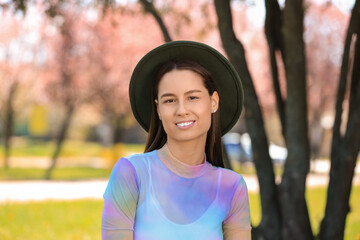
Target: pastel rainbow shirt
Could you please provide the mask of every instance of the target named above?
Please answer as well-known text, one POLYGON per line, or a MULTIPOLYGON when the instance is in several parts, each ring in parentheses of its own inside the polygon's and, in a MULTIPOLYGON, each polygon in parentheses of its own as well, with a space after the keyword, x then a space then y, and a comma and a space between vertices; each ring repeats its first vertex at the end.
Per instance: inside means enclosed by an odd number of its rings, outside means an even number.
POLYGON ((129 157, 120 159, 115 165, 112 171, 108 185, 104 194, 104 204, 102 222, 102 239, 114 239, 110 236, 132 236, 119 239, 152 240, 208 240, 229 239, 242 231, 250 231, 250 216, 247 190, 245 182, 239 174, 229 170, 213 166, 205 160, 203 164, 195 166, 187 165, 179 161, 172 155, 165 145, 162 149, 142 154, 133 155, 129 157))

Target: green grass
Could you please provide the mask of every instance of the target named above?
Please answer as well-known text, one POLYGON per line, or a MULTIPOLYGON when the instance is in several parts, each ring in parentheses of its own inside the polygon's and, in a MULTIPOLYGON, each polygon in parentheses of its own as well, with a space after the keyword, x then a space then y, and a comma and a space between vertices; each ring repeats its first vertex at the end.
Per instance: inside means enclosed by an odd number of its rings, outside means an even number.
MULTIPOLYGON (((89 168, 79 167, 77 168, 55 168, 52 175, 52 180, 76 180, 97 179, 108 178, 110 174, 110 170, 97 168, 89 168)), ((4 168, 0 168, 0 181, 17 180, 37 180, 44 179, 45 174, 46 170, 37 168, 12 168, 5 170, 4 168)))
MULTIPOLYGON (((11 157, 24 157, 22 156, 31 157, 42 157, 51 156, 55 148, 55 143, 52 141, 45 142, 41 141, 30 141, 26 139, 19 139, 13 142, 10 152, 11 157)), ((79 156, 83 157, 85 156, 92 157, 100 155, 101 149, 101 145, 96 143, 79 141, 70 140, 64 141, 64 144, 60 156, 65 157, 79 157, 79 156)), ((0 146, 0 153, 2 156, 4 151, 3 146, 0 146)))
MULTIPOLYGON (((252 162, 244 163, 240 164, 239 162, 232 161, 231 164, 233 170, 241 174, 256 175, 256 170, 255 166, 252 162)), ((277 176, 282 176, 283 172, 283 165, 279 164, 274 164, 273 166, 274 174, 277 176)))
MULTIPOLYGON (((12 157, 51 157, 55 148, 55 141, 36 141, 30 140, 26 138, 13 138, 10 152, 12 157)), ((66 140, 60 153, 60 157, 100 157, 104 149, 99 143, 93 142, 89 142, 73 140, 66 140)), ((123 144, 125 152, 143 152, 145 146, 141 144, 123 144)), ((3 145, 0 145, 0 156, 3 156, 4 152, 3 145)))
POLYGON ((56 240, 60 239, 75 240, 82 240, 101 239, 100 232, 102 205, 101 200, 78 200, 76 201, 50 201, 40 202, 18 203, 12 203, 1 205, 0 218, 0 239, 5 240, 39 239, 44 240, 56 240))
MULTIPOLYGON (((318 233, 320 229, 320 222, 324 215, 325 206, 326 202, 326 198, 327 190, 324 188, 312 188, 307 190, 306 195, 312 227, 314 233, 318 233)), ((347 217, 347 219, 344 240, 354 240, 360 239, 360 186, 353 186, 350 198, 350 202, 351 210, 347 217)))
POLYGON ((250 210, 251 220, 252 226, 256 226, 260 223, 261 217, 261 207, 260 198, 259 194, 251 193, 249 193, 249 200, 250 210))
MULTIPOLYGON (((326 200, 327 189, 324 187, 317 187, 315 188, 308 188, 306 192, 306 198, 308 206, 312 229, 314 235, 317 235, 320 229, 320 224, 323 217, 325 208, 326 200)), ((351 194, 350 199, 351 212, 348 214, 347 219, 344 240, 355 240, 360 239, 360 186, 353 186, 351 194)), ((258 194, 249 193, 249 198, 251 215, 252 225, 256 226, 260 223, 261 217, 260 199, 258 194)))
MULTIPOLYGON (((312 188, 307 190, 306 195, 312 227, 314 233, 318 233, 320 229, 320 224, 322 219, 324 215, 325 206, 326 202, 326 196, 327 192, 326 188, 312 188)), ((351 194, 350 199, 351 212, 348 214, 347 218, 345 234, 344 240, 345 239, 353 240, 360 236, 360 186, 353 186, 351 194)))
MULTIPOLYGON (((0 205, 0 240, 6 240, 39 239, 46 240, 61 239, 78 240, 101 240, 100 231, 102 204, 102 200, 77 200, 75 201, 51 201, 18 203, 6 203, 0 205)), ((313 188, 306 191, 306 197, 308 201, 309 212, 313 229, 315 234, 318 232, 318 228, 324 212, 326 192, 326 188, 313 188)), ((360 226, 360 190, 360 186, 355 186, 352 191, 351 200, 352 212, 348 215, 345 233, 345 240, 351 240, 358 239, 360 226)), ((252 222, 255 227, 260 222, 261 213, 258 194, 251 193, 249 194, 252 222)))
MULTIPOLYGON (((98 179, 109 178, 112 169, 93 168, 87 167, 68 167, 60 168, 61 167, 53 169, 52 180, 77 180, 98 179)), ((21 168, 17 167, 6 169, 0 166, 0 181, 23 180, 40 180, 45 178, 46 169, 38 168, 21 168)), ((243 171, 238 172, 242 174, 244 173, 248 174, 250 172, 247 170, 243 171)), ((114 161, 112 164, 116 163, 114 161)), ((31 161, 31 159, 28 160, 31 161)))

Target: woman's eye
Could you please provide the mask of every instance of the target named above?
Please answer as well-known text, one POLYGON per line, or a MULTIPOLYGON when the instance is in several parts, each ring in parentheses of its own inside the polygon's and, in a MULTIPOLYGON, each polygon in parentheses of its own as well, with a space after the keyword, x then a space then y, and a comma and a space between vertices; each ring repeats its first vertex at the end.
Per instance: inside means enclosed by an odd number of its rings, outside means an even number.
POLYGON ((195 96, 191 96, 190 95, 189 100, 194 100, 199 99, 199 98, 195 96))
POLYGON ((174 99, 168 99, 163 102, 164 103, 173 103, 174 101, 174 99))

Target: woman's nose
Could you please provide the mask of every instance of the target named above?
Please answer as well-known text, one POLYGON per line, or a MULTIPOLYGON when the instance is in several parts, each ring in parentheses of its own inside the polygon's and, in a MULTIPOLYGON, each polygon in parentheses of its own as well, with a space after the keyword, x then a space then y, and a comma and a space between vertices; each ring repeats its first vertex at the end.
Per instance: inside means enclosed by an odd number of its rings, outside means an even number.
POLYGON ((176 114, 179 115, 179 116, 188 114, 188 110, 185 103, 183 101, 179 101, 178 104, 176 114))

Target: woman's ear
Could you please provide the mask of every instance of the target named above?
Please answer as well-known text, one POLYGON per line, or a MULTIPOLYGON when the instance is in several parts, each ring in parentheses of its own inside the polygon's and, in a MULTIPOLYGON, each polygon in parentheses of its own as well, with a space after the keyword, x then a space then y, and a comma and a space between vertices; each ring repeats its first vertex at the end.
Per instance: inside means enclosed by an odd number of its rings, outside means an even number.
POLYGON ((155 101, 157 112, 158 116, 161 122, 161 115, 160 117, 159 107, 158 100, 157 99, 153 100, 155 101))
POLYGON ((214 113, 218 110, 219 106, 219 96, 217 92, 218 91, 214 91, 212 95, 211 96, 211 108, 213 113, 214 113))

